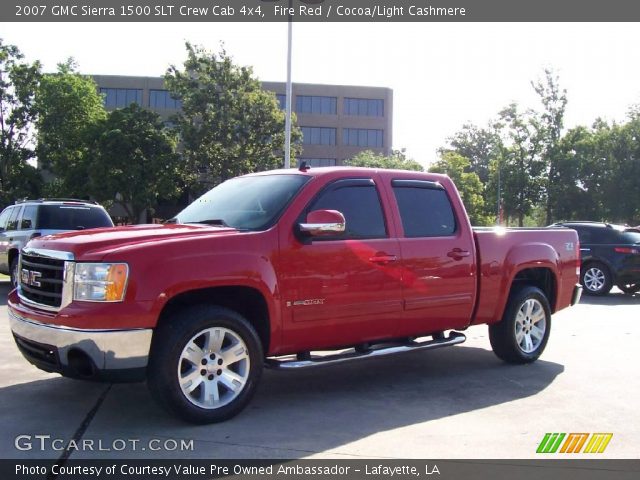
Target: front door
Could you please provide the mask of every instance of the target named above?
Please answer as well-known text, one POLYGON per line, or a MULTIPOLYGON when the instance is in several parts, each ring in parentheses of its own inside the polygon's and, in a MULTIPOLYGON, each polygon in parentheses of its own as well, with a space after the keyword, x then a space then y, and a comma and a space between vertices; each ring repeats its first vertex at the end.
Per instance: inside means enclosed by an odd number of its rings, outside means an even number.
POLYGON ((283 334, 284 344, 294 345, 304 351, 339 345, 348 345, 386 337, 394 332, 402 313, 402 288, 398 268, 400 253, 397 240, 390 235, 387 219, 381 203, 378 188, 373 178, 337 180, 321 190, 305 209, 297 222, 304 222, 308 212, 316 210, 337 210, 346 217, 346 229, 343 234, 327 237, 303 238, 282 254, 287 260, 281 271, 281 282, 283 294, 283 309, 287 320, 283 334))

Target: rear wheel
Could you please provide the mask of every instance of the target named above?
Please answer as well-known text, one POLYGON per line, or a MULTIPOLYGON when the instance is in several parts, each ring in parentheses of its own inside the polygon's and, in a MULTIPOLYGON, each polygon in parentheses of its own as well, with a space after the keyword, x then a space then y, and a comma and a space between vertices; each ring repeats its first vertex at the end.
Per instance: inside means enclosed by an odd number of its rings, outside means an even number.
POLYGON ((585 293, 593 295, 604 295, 610 292, 613 285, 610 271, 604 264, 597 262, 588 264, 584 267, 581 273, 581 283, 585 289, 585 293))
POLYGON ((196 306, 173 314, 156 330, 148 369, 148 384, 153 397, 170 412, 190 422, 202 424, 224 421, 238 414, 250 400, 261 376, 263 365, 263 353, 260 340, 253 326, 239 314, 225 308, 209 306, 196 306))
POLYGON ((511 293, 502 320, 498 323, 489 326, 489 336, 493 351, 501 359, 509 363, 520 364, 533 362, 541 355, 546 346, 550 332, 551 324, 551 315, 548 301, 544 293, 538 288, 531 286, 526 286, 511 293))

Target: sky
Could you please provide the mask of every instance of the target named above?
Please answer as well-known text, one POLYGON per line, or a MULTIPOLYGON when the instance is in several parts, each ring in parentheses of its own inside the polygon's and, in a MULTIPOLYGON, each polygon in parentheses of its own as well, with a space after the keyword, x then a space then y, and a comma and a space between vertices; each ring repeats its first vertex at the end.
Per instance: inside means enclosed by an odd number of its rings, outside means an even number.
MULTIPOLYGON (((590 125, 599 117, 612 121, 624 121, 629 107, 640 102, 640 56, 638 23, 297 23, 293 26, 293 58, 292 77, 294 82, 392 87, 394 94, 393 119, 393 149, 405 148, 409 156, 426 166, 437 159, 437 149, 446 145, 447 139, 468 122, 483 126, 510 102, 517 102, 525 108, 539 106, 530 82, 543 77, 545 67, 554 69, 568 94, 565 126, 590 125)), ((237 63, 252 66, 257 77, 264 81, 286 81, 287 23, 246 24, 234 23, 0 23, 0 38, 19 47, 29 60, 41 60, 47 72, 70 56, 75 58, 82 73, 95 74, 161 76, 170 64, 180 65, 185 59, 185 40, 217 51, 221 41, 237 63)))

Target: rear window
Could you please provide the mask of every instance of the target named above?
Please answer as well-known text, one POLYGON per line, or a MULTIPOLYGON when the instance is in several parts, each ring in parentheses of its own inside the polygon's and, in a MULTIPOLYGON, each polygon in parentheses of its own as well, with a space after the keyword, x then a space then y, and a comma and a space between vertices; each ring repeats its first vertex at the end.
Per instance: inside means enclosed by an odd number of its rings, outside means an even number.
POLYGON ((79 230, 103 227, 111 227, 113 224, 109 216, 104 210, 100 208, 77 205, 42 205, 39 210, 37 223, 39 229, 48 230, 79 230))
POLYGON ((624 231, 621 235, 623 240, 623 243, 630 243, 634 244, 636 243, 640 243, 640 233, 636 230, 626 230, 628 231, 624 231))

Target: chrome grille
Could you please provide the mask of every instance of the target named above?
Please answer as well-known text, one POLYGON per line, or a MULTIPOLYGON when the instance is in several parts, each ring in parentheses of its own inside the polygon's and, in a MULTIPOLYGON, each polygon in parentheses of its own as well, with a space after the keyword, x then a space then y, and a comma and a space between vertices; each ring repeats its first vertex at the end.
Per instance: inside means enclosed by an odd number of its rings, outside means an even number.
POLYGON ((70 286, 66 285, 70 276, 68 270, 73 264, 66 260, 72 260, 73 256, 66 252, 60 252, 48 250, 42 250, 26 247, 21 252, 20 261, 19 284, 19 295, 24 302, 48 310, 57 310, 69 303, 68 299, 70 286))

